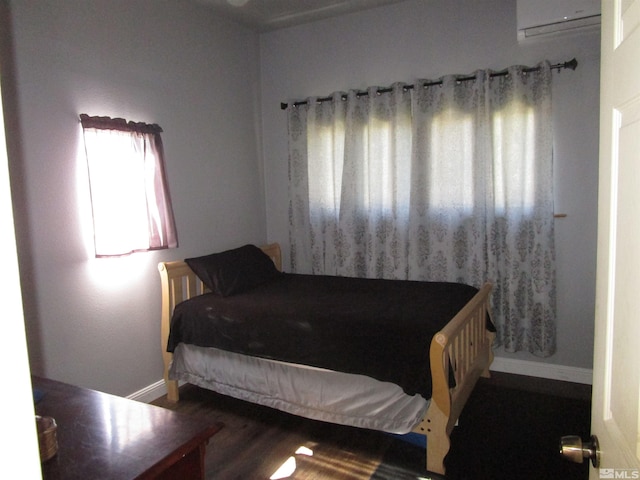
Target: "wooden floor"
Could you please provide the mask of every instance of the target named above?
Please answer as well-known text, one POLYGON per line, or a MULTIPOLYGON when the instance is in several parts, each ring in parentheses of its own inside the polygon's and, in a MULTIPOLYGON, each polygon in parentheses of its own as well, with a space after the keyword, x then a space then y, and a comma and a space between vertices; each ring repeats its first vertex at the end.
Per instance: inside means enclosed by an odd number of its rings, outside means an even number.
MULTIPOLYGON (((181 388, 181 398, 179 404, 170 404, 164 396, 151 403, 177 411, 224 423, 225 427, 215 435, 207 449, 206 464, 207 479, 225 480, 230 479, 255 480, 283 478, 297 479, 367 480, 372 479, 383 480, 443 478, 425 473, 423 477, 405 473, 400 467, 396 468, 387 461, 390 450, 397 449, 398 440, 384 433, 334 425, 304 419, 274 410, 233 399, 190 385, 186 385, 181 388), (277 471, 284 466, 290 466, 289 472, 278 475, 277 471)), ((490 380, 481 380, 502 387, 524 389, 539 393, 583 399, 590 399, 590 386, 496 373, 490 380)), ((410 446, 404 450, 412 450, 413 471, 416 472, 416 447, 410 446)), ((418 462, 422 462, 422 457, 418 456, 418 462)))
POLYGON ((284 478, 307 479, 369 479, 380 463, 390 439, 385 434, 347 427, 333 425, 312 421, 256 405, 222 396, 190 385, 181 386, 181 401, 174 406, 163 397, 151 403, 181 412, 202 416, 211 420, 223 422, 225 426, 212 440, 207 450, 206 461, 207 479, 225 480, 230 479, 249 479, 253 480, 270 479, 279 468, 293 456, 296 467, 295 474, 284 478))

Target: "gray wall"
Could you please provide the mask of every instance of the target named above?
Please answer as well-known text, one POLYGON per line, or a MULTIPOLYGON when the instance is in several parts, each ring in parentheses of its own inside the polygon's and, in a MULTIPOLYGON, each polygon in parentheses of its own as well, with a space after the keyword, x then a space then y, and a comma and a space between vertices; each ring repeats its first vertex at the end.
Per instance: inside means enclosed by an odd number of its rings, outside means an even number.
POLYGON ((559 309, 559 353, 548 359, 532 359, 521 353, 514 358, 591 368, 593 328, 597 174, 599 32, 560 36, 523 45, 516 41, 515 0, 417 0, 260 35, 221 20, 193 0, 0 0, 10 6, 10 24, 2 17, 2 34, 11 48, 2 50, 2 77, 13 196, 31 369, 34 373, 125 396, 160 380, 162 372, 159 326, 160 298, 157 262, 212 252, 248 242, 279 241, 287 248, 287 167, 285 114, 279 108, 279 102, 342 90, 490 68, 499 69, 515 63, 533 64, 544 58, 556 63, 576 56, 581 64, 577 71, 554 74, 554 96, 556 144, 556 210, 569 216, 557 222, 559 309), (118 116, 162 125, 167 161, 167 170, 180 241, 179 249, 112 259, 92 259, 85 172, 77 114, 118 116))
POLYGON ((162 379, 160 335, 160 288, 157 262, 212 252, 244 243, 267 241, 258 142, 259 45, 257 33, 216 20, 207 8, 189 0, 58 0, 52 1, 20 0, 10 1, 14 55, 7 76, 10 109, 8 119, 10 160, 31 367, 34 373, 125 396, 162 379), (115 116, 162 125, 168 178, 181 246, 176 250, 135 254, 124 258, 96 259, 92 257, 89 204, 78 114, 115 116))
POLYGON ((589 369, 592 365, 594 308, 597 195, 599 66, 599 30, 554 36, 540 41, 517 43, 516 0, 409 0, 402 3, 261 35, 260 43, 262 88, 263 147, 266 175, 266 197, 268 236, 281 242, 286 250, 288 244, 286 114, 279 109, 280 102, 303 99, 312 95, 324 96, 336 90, 361 89, 371 85, 387 86, 396 81, 410 82, 418 78, 435 78, 447 74, 466 74, 480 68, 502 69, 513 64, 533 65, 546 58, 554 64, 577 57, 580 65, 575 72, 565 71, 554 75, 553 97, 555 146, 556 212, 569 215, 556 221, 558 276, 558 352, 550 358, 539 359, 525 353, 509 354, 498 351, 500 357, 589 369))

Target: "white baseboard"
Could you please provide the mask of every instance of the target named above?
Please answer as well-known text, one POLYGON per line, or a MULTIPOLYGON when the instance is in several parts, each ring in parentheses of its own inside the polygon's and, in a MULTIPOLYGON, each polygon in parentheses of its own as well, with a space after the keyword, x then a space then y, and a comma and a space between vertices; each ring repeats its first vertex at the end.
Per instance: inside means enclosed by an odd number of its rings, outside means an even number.
POLYGON ((149 403, 154 400, 164 395, 167 393, 164 380, 160 380, 142 389, 127 396, 126 398, 146 403, 149 403))
POLYGON ((564 381, 591 385, 593 371, 590 369, 537 362, 499 357, 495 357, 490 369, 497 372, 509 373, 564 381))

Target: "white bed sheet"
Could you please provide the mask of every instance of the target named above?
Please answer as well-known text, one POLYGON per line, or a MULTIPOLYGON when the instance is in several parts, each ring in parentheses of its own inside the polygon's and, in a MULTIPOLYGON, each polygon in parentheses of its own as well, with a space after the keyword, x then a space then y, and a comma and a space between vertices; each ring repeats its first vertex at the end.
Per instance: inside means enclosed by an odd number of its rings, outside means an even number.
POLYGON ((379 381, 366 376, 344 373, 318 368, 241 355, 212 348, 200 347, 182 343, 177 346, 169 372, 169 379, 184 381, 236 398, 267 406, 300 416, 317 420, 398 434, 409 433, 422 419, 430 402, 419 395, 408 396, 399 386, 392 383, 379 381))

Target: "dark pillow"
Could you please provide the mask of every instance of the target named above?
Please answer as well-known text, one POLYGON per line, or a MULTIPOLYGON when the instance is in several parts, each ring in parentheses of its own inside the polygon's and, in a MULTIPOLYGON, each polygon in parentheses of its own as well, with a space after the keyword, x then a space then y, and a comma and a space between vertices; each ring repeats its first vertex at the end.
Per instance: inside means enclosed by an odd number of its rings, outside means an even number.
POLYGON ((222 296, 228 296, 249 290, 281 274, 276 268, 271 258, 255 245, 245 245, 245 246, 222 252, 199 257, 185 259, 186 263, 211 291, 222 296))

